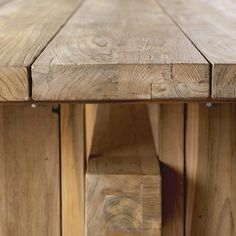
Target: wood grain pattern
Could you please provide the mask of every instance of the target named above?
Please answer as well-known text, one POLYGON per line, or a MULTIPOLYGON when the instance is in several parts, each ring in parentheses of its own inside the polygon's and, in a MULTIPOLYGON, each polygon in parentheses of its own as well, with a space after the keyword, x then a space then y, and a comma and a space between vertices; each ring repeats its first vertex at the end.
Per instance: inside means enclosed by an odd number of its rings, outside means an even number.
POLYGON ((30 76, 30 66, 41 52, 45 48, 47 44, 76 9, 81 0, 43 0, 39 1, 35 0, 12 0, 10 1, 2 1, 0 4, 0 80, 0 101, 10 101, 27 100, 29 97, 29 88, 28 79, 30 76))
POLYGON ((184 0, 172 0, 168 1, 162 0, 158 0, 168 13, 185 32, 197 47, 211 63, 213 67, 212 70, 212 98, 236 98, 236 50, 235 46, 236 36, 236 14, 235 16, 236 8, 236 2, 233 0, 192 0, 188 1, 184 0))
POLYGON ((155 148, 145 105, 116 105, 99 105, 98 109, 97 118, 95 126, 91 152, 86 177, 86 236, 100 236, 135 235, 139 236, 143 235, 160 236, 161 226, 161 188, 159 164, 155 152, 155 148))
POLYGON ((86 145, 86 160, 88 161, 92 146, 94 131, 97 115, 97 113, 99 105, 97 104, 86 104, 85 107, 85 127, 86 145))
POLYGON ((41 106, 34 109, 27 105, 19 105, 4 106, 0 106, 0 201, 0 236, 60 236, 60 200, 59 167, 59 143, 58 116, 52 112, 52 106, 41 106))
POLYGON ((187 122, 186 164, 187 180, 187 197, 186 220, 186 236, 222 236, 220 235, 229 236, 236 235, 235 221, 236 213, 236 205, 235 201, 236 195, 236 145, 236 106, 231 104, 215 105, 211 108, 208 108, 204 105, 192 104, 188 105, 187 122))
POLYGON ((184 236, 184 162, 184 105, 180 104, 149 104, 149 111, 152 129, 155 140, 156 151, 160 161, 162 180, 162 236, 184 236))
POLYGON ((33 99, 38 100, 106 100, 174 98, 205 98, 209 96, 209 64, 179 29, 158 6, 154 0, 112 0, 86 0, 82 6, 44 51, 33 65, 32 73, 33 83, 33 99))
POLYGON ((61 169, 62 191, 62 236, 84 236, 85 234, 84 208, 85 180, 85 146, 84 141, 85 137, 84 132, 84 105, 77 104, 73 105, 66 104, 62 104, 61 107, 61 169))

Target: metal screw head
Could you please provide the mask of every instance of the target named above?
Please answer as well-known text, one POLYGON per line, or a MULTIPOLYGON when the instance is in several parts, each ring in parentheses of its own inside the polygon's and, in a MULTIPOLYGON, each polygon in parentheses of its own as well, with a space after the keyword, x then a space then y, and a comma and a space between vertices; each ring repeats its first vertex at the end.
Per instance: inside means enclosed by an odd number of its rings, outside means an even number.
POLYGON ((31 106, 32 108, 36 108, 38 106, 36 104, 32 103, 31 106))
POLYGON ((208 107, 212 107, 212 103, 211 102, 207 102, 206 105, 208 107))

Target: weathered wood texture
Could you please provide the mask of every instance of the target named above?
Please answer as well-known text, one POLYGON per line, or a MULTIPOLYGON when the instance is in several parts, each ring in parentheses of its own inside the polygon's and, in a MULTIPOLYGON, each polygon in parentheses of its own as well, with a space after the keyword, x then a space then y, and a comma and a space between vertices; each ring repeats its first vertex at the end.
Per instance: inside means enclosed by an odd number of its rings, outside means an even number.
POLYGON ((52 38, 76 9, 80 1, 81 0, 12 0, 10 1, 4 1, 0 2, 0 82, 0 101, 4 101, 27 100, 29 96, 29 89, 28 78, 31 79, 30 70, 30 66, 52 38))
POLYGON ((137 235, 135 236, 148 235, 159 236, 161 228, 161 192, 159 163, 157 158, 146 107, 145 105, 100 105, 98 109, 97 118, 95 125, 91 152, 86 177, 86 236, 98 236, 137 235))
POLYGON ((59 161, 59 145, 58 116, 52 112, 52 106, 44 106, 33 109, 29 106, 0 106, 0 236, 60 236, 60 206, 59 161))
POLYGON ((236 235, 235 221, 236 217, 236 128, 236 105, 215 105, 211 108, 207 108, 205 105, 194 104, 188 105, 187 122, 186 155, 187 191, 186 226, 186 236, 219 236, 217 235, 231 236, 236 235))
POLYGON ((91 151, 93 138, 95 125, 97 116, 98 106, 100 105, 96 104, 86 104, 85 107, 85 130, 86 148, 86 159, 88 162, 89 156, 91 151))
POLYGON ((84 199, 85 189, 84 191, 85 183, 85 168, 86 162, 85 162, 84 123, 84 105, 77 104, 73 105, 66 104, 62 104, 60 109, 61 113, 61 169, 62 191, 61 195, 62 197, 62 236, 85 236, 84 217, 84 199))
POLYGON ((163 0, 157 0, 174 20, 178 24, 197 47, 213 65, 212 72, 212 94, 213 98, 236 98, 236 51, 235 47, 236 37, 236 2, 233 0, 192 0, 188 1, 184 0, 171 0, 167 1, 163 0))
POLYGON ((156 151, 160 161, 162 180, 162 236, 184 236, 184 105, 180 104, 163 105, 151 104, 149 107, 149 111, 152 128, 155 140, 156 151))
POLYGON ((209 64, 182 32, 158 6, 154 0, 112 0, 86 0, 81 7, 40 56, 33 65, 32 71, 33 85, 33 99, 38 100, 91 100, 130 99, 181 98, 204 98, 209 96, 209 64))

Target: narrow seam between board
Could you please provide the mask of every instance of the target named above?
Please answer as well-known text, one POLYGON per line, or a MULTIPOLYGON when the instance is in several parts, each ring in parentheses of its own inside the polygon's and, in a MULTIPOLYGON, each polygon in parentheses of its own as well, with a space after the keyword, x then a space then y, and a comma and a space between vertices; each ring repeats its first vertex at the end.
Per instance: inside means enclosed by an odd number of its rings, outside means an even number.
POLYGON ((28 77, 28 81, 29 85, 28 86, 29 90, 28 94, 29 98, 28 97, 29 101, 33 101, 32 96, 33 91, 32 90, 33 79, 32 78, 32 66, 34 63, 38 58, 44 51, 47 47, 54 39, 67 24, 70 19, 76 14, 79 9, 83 4, 86 0, 82 0, 75 9, 68 17, 64 22, 58 29, 52 37, 47 41, 45 45, 35 57, 32 61, 28 68, 27 66, 28 77))
POLYGON ((192 44, 196 49, 203 57, 208 63, 209 65, 209 98, 212 98, 212 82, 213 76, 212 78, 213 72, 213 66, 214 66, 210 61, 201 51, 188 35, 182 28, 178 23, 168 12, 162 4, 157 0, 155 0, 156 3, 162 10, 170 19, 178 28, 192 44))

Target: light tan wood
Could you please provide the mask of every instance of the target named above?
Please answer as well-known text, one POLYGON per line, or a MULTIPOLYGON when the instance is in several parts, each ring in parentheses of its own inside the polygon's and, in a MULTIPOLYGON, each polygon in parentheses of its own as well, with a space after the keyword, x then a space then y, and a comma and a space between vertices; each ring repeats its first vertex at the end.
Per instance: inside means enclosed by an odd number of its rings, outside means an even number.
POLYGON ((235 16, 236 8, 236 2, 233 0, 192 0, 188 1, 184 0, 172 0, 168 1, 162 0, 157 0, 174 20, 184 31, 191 40, 210 62, 213 66, 212 71, 212 94, 213 98, 236 98, 236 51, 235 47, 236 35, 236 14, 235 16))
POLYGON ((86 162, 85 162, 84 123, 84 105, 76 104, 72 105, 66 104, 62 104, 61 107, 61 169, 62 191, 62 236, 85 236, 84 220, 85 216, 84 214, 85 174, 85 168, 86 162))
POLYGON ((161 125, 160 121, 160 117, 161 107, 163 105, 154 103, 152 104, 148 104, 147 107, 148 105, 149 118, 153 135, 154 139, 155 146, 157 155, 159 156, 159 145, 160 139, 159 139, 160 125, 161 125))
POLYGON ((98 107, 97 118, 95 125, 91 152, 86 177, 86 236, 100 236, 135 235, 139 236, 144 235, 148 235, 159 236, 161 229, 161 180, 158 160, 155 153, 155 148, 148 118, 147 109, 146 105, 111 105, 101 105, 98 107))
POLYGON ((236 211, 236 205, 235 201, 236 195, 236 165, 235 161, 236 157, 236 106, 224 104, 220 105, 214 105, 210 109, 204 105, 194 104, 188 105, 187 122, 186 157, 187 189, 186 227, 186 236, 213 236, 220 235, 229 236, 236 235, 235 223, 236 211))
POLYGON ((152 126, 152 129, 155 140, 156 151, 160 161, 162 178, 162 200, 162 236, 184 236, 184 105, 180 104, 149 104, 149 113, 152 126))
POLYGON ((86 147, 86 157, 87 161, 88 161, 91 150, 93 138, 94 133, 94 129, 96 120, 98 107, 100 105, 96 104, 86 104, 85 107, 85 123, 86 147))
POLYGON ((181 31, 158 6, 154 0, 112 0, 86 0, 82 6, 34 63, 32 72, 33 82, 33 99, 38 100, 89 100, 132 99, 179 98, 205 98, 209 96, 209 64, 181 31))
POLYGON ((27 105, 20 105, 2 106, 1 104, 0 109, 0 236, 60 236, 60 194, 59 171, 59 146, 58 115, 52 112, 52 106, 41 106, 34 109, 27 105))
POLYGON ((31 80, 30 66, 52 38, 63 25, 76 9, 81 1, 77 0, 12 0, 10 1, 2 1, 0 4, 0 80, 0 101, 12 101, 27 100, 29 97, 29 86, 28 79, 31 80))

